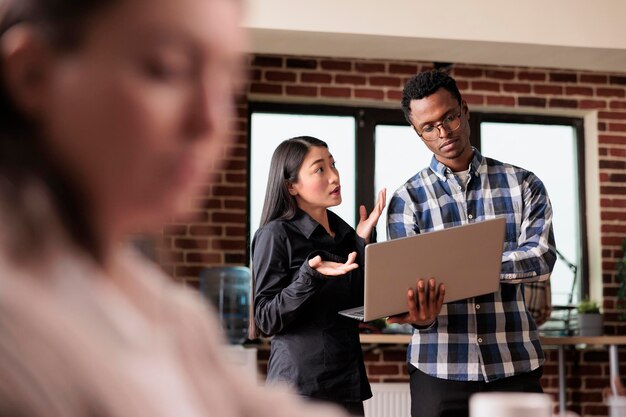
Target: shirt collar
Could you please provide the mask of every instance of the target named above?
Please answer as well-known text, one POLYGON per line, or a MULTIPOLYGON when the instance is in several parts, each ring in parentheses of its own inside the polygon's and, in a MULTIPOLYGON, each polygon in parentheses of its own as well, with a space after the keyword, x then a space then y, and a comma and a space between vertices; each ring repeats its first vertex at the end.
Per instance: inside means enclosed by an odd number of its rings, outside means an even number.
MULTIPOLYGON (((298 209, 296 214, 292 221, 295 225, 308 240, 309 240, 318 227, 325 233, 326 232, 321 225, 304 211, 300 209, 298 209)), ((351 227, 346 223, 337 215, 333 211, 327 210, 330 228, 335 232, 335 239, 340 240, 344 238, 350 231, 351 227)))
MULTIPOLYGON (((447 180, 446 173, 452 173, 452 170, 442 163, 436 159, 436 158, 433 154, 429 168, 438 176, 440 180, 445 181, 447 180)), ((476 175, 479 171, 479 169, 484 159, 484 158, 476 148, 472 147, 473 153, 473 157, 470 163, 469 168, 469 176, 476 175)))

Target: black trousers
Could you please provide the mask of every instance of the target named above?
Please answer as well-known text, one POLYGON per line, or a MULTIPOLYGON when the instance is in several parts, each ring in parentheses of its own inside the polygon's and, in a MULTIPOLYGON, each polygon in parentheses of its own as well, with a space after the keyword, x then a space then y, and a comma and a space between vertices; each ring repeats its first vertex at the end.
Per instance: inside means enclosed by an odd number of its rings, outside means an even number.
POLYGON ((442 379, 430 376, 418 370, 413 365, 409 364, 411 400, 411 417, 469 417, 469 399, 472 394, 482 392, 517 392, 540 393, 544 392, 539 381, 544 371, 542 366, 531 372, 497 380, 488 383, 481 381, 455 381, 442 379))

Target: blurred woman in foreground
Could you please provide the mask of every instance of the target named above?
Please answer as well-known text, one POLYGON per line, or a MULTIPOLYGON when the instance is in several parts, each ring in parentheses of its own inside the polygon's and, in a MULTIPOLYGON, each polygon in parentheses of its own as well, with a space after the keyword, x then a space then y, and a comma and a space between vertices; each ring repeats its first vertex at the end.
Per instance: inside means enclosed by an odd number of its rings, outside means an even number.
POLYGON ((3 0, 0 4, 0 261, 0 416, 283 416, 320 415, 320 408, 311 409, 283 392, 264 390, 239 379, 223 362, 219 345, 223 342, 217 324, 198 295, 175 284, 133 251, 126 241, 130 233, 159 231, 165 221, 189 211, 187 204, 206 181, 209 170, 219 170, 219 156, 231 140, 226 131, 232 115, 233 95, 241 81, 243 40, 237 3, 229 0, 3 0))

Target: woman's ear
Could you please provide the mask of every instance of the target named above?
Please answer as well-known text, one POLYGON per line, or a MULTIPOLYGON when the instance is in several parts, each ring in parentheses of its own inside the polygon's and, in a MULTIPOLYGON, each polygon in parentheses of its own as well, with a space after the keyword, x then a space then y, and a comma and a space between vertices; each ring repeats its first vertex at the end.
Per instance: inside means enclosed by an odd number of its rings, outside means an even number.
POLYGON ((289 181, 285 181, 286 186, 288 190, 289 194, 295 197, 298 193, 296 189, 295 188, 293 183, 289 181))
POLYGON ((8 92, 20 109, 29 116, 36 117, 40 112, 49 76, 50 62, 50 46, 32 26, 27 24, 20 24, 9 29, 0 39, 0 51, 2 62, 3 74, 8 92))

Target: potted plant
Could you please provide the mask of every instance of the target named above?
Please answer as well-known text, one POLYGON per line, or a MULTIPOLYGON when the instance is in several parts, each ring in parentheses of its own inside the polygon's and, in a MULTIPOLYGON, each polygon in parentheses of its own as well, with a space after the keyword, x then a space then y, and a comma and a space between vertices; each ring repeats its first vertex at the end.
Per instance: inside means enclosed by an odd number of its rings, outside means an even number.
POLYGON ((621 284, 617 294, 617 304, 616 306, 619 313, 618 318, 619 320, 626 321, 626 239, 625 237, 622 246, 622 251, 623 255, 621 260, 618 261, 616 268, 617 272, 616 277, 617 281, 621 284))
POLYGON ((579 336, 599 336, 603 335, 604 331, 602 313, 601 315, 599 306, 596 301, 591 301, 587 298, 578 304, 577 311, 578 309, 578 322, 579 336))

